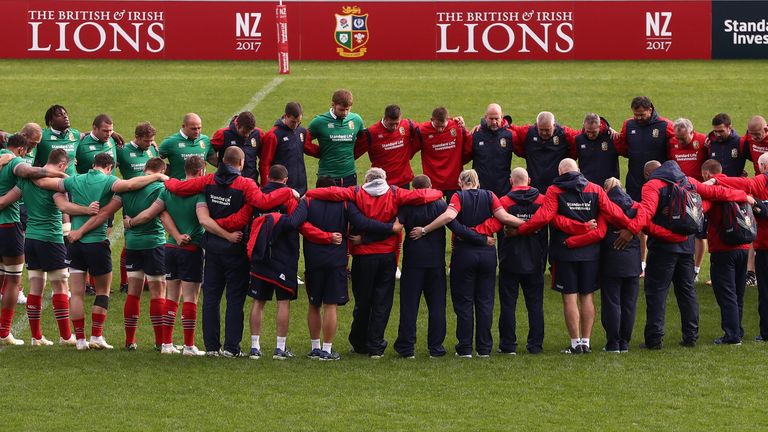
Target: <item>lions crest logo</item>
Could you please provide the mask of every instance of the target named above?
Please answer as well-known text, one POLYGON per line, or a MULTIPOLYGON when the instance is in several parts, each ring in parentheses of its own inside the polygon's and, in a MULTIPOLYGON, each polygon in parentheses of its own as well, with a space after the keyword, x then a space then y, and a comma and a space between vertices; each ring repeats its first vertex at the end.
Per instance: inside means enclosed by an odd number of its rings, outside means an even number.
POLYGON ((555 145, 559 145, 560 141, 558 136, 555 136, 551 139, 553 140, 553 144, 555 145))
POLYGON ((405 131, 404 127, 399 127, 399 132, 401 135, 405 135, 405 131))
POLYGON ((658 138, 659 136, 659 129, 655 128, 652 132, 652 137, 654 138, 658 138))
POLYGON ((205 142, 201 140, 199 143, 201 148, 201 149, 205 149, 206 147, 205 142))
POLYGON ((251 138, 250 141, 251 147, 255 147, 257 146, 257 142, 256 138, 251 138))
POLYGON ((456 137, 457 135, 456 129, 454 128, 453 127, 450 131, 450 134, 452 137, 456 137))
POLYGON ((304 135, 305 134, 301 133, 299 135, 301 141, 303 142, 304 140, 304 135))
POLYGON ((608 149, 608 143, 605 141, 604 140, 601 144, 601 147, 602 151, 607 151, 608 149))
POLYGON ((342 14, 335 14, 336 24, 334 36, 336 44, 341 46, 335 50, 341 57, 350 58, 362 57, 368 50, 364 47, 368 42, 369 38, 368 23, 368 14, 362 14, 361 8, 357 6, 344 6, 342 9, 342 14))
POLYGON ((738 158, 738 149, 734 148, 732 149, 731 150, 731 157, 735 159, 736 158, 738 158))
POLYGON ((507 146, 507 142, 506 138, 501 138, 499 143, 501 148, 506 148, 507 146))
POLYGON ((350 120, 348 123, 349 130, 350 129, 354 129, 354 122, 350 120))
POLYGON ((696 140, 694 140, 692 144, 693 148, 696 150, 698 150, 700 146, 699 142, 696 140))

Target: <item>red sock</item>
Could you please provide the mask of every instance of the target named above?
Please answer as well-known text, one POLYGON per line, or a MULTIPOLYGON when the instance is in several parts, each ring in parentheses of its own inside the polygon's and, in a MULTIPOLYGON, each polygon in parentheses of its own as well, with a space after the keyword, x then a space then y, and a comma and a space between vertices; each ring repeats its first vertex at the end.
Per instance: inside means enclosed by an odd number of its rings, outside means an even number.
POLYGON ((163 343, 163 312, 164 308, 165 300, 164 298, 160 298, 156 299, 151 299, 150 304, 150 318, 152 326, 154 331, 155 337, 155 344, 158 345, 163 343))
POLYGON ((5 338, 10 334, 11 326, 15 310, 13 307, 8 309, 3 309, 0 312, 0 338, 5 338))
POLYGON ((136 343, 136 334, 140 312, 140 298, 132 295, 127 295, 124 306, 124 321, 126 340, 126 344, 136 343))
POLYGON ((76 339, 80 340, 84 340, 85 338, 85 331, 84 329, 85 325, 85 321, 84 317, 79 319, 72 319, 72 323, 74 328, 76 339))
POLYGON ((176 302, 166 299, 164 304, 163 321, 163 343, 167 344, 171 344, 173 341, 173 335, 176 317, 178 312, 179 304, 176 302))
POLYGON ((36 339, 42 339, 41 325, 40 321, 41 317, 42 301, 42 297, 37 295, 30 294, 27 299, 26 311, 27 311, 30 327, 32 337, 36 339))
POLYGON ((184 337, 184 346, 193 346, 194 344, 195 331, 197 311, 197 304, 190 302, 184 302, 182 306, 182 322, 184 337))
POLYGON ((125 247, 123 247, 120 258, 120 284, 123 285, 127 284, 128 279, 127 275, 126 264, 126 251, 125 247))
POLYGON ((52 300, 54 314, 59 330, 60 336, 66 340, 70 338, 72 334, 70 326, 69 305, 68 294, 54 294, 52 300))
POLYGON ((102 336, 103 329, 106 318, 106 314, 103 314, 92 312, 92 336, 97 337, 102 336))
POLYGON ((89 286, 95 288, 95 281, 93 277, 94 276, 89 276, 89 286))

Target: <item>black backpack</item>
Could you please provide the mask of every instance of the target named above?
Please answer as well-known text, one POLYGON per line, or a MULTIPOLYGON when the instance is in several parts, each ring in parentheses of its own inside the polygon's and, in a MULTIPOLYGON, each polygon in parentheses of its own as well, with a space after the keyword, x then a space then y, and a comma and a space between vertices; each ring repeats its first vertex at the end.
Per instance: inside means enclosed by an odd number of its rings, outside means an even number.
POLYGON ((675 233, 683 235, 690 235, 698 233, 702 231, 704 223, 704 216, 702 208, 702 201, 701 197, 689 183, 685 178, 679 182, 669 182, 668 201, 668 208, 664 215, 661 225, 675 233))
POLYGON ((722 221, 719 232, 719 236, 724 243, 731 245, 742 245, 751 243, 757 238, 757 224, 753 213, 752 206, 746 203, 741 204, 732 202, 720 203, 722 211, 722 221))

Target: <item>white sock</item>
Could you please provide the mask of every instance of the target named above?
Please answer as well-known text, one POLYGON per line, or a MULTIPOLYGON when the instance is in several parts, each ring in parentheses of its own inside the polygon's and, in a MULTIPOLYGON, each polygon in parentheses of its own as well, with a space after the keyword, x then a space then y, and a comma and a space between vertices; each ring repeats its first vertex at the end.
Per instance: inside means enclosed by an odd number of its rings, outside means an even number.
POLYGON ((286 346, 286 337, 280 337, 278 335, 276 339, 277 343, 277 348, 281 350, 285 350, 286 346))
POLYGON ((580 342, 588 347, 590 346, 590 338, 582 338, 580 342))
POLYGON ((251 348, 254 348, 260 350, 260 335, 252 335, 251 338, 251 348))
POLYGON ((332 345, 332 343, 323 343, 322 346, 322 350, 328 353, 331 353, 332 345))
POLYGON ((321 344, 320 339, 311 339, 311 346, 312 350, 321 348, 321 344))
POLYGON ((641 264, 642 271, 644 272, 646 268, 646 262, 644 261, 642 261, 641 264))
POLYGON ((696 275, 698 275, 700 271, 700 267, 698 266, 694 266, 694 270, 696 275))
POLYGON ((572 338, 571 341, 571 347, 574 348, 580 343, 580 339, 578 338, 572 338))

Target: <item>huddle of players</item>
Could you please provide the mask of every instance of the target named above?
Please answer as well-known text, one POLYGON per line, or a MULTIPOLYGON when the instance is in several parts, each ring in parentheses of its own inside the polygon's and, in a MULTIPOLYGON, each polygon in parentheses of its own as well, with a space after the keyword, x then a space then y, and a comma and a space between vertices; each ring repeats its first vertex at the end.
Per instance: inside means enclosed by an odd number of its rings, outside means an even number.
MULTIPOLYGON (((415 342, 415 319, 422 290, 430 310, 428 345, 431 356, 445 355, 445 235, 431 219, 444 215, 454 233, 450 294, 456 311, 459 356, 472 356, 472 327, 476 318, 477 351, 481 357, 490 354, 497 251, 492 236, 501 227, 487 220, 492 215, 520 229, 507 229, 499 235, 500 353, 516 353, 514 313, 519 284, 522 285, 531 324, 527 348, 532 353, 541 352, 544 258, 547 256, 546 230, 540 228, 552 221, 552 238, 548 246, 555 288, 563 292, 566 322, 572 338, 568 353, 588 352, 594 311, 590 294, 601 285, 603 289, 603 323, 608 335, 607 351, 627 351, 633 323, 640 261, 637 238, 614 243, 603 239, 608 221, 636 235, 644 227, 653 235, 663 228, 649 221, 658 209, 640 207, 623 192, 616 179, 605 182, 608 196, 588 184, 571 159, 557 161, 558 177, 546 172, 551 166, 536 158, 538 148, 531 143, 578 153, 578 137, 597 124, 593 139, 623 139, 607 131, 604 120, 591 115, 581 133, 554 124, 554 117, 538 116, 536 126, 511 126, 511 119, 502 119, 500 107, 491 105, 479 129, 471 134, 441 108, 415 131, 413 123, 400 118, 399 107, 388 106, 382 121, 363 131, 361 119, 349 112, 352 94, 336 92, 330 112, 320 116, 318 147, 300 123, 301 109, 295 102, 286 106, 286 113, 266 135, 257 127, 250 112, 235 117, 208 142, 196 114, 187 115, 179 133, 163 141, 160 156, 169 158, 171 176, 186 182, 169 181, 163 191, 165 163, 153 155, 154 130, 147 123, 136 128, 136 140, 119 147, 112 138, 111 118, 99 115, 94 121, 93 133, 83 134, 69 127, 66 110, 54 105, 46 116, 47 165, 34 170, 21 161, 34 139, 19 144, 24 134, 16 134, 6 140, 8 149, 18 155, 1 171, 16 187, 4 191, 3 207, 20 191, 31 209, 25 247, 19 219, 0 226, 0 233, 16 248, 2 254, 6 286, 21 282, 19 264, 10 263, 24 254, 30 271, 30 298, 27 307, 34 345, 50 345, 40 332, 41 294, 47 272, 54 289, 53 309, 60 329, 60 342, 81 348, 111 348, 101 334, 109 301, 111 255, 107 238, 107 220, 123 205, 129 292, 124 309, 127 348, 134 349, 140 297, 145 280, 150 285, 150 314, 157 344, 163 353, 179 352, 171 341, 179 301, 182 296, 182 321, 186 332, 183 353, 203 355, 194 345, 197 294, 204 279, 203 333, 209 355, 241 356, 242 310, 246 292, 256 299, 251 314, 252 358, 261 357, 260 334, 264 303, 275 295, 278 301, 276 359, 294 356, 285 346, 290 301, 297 296, 298 232, 303 233, 309 298, 310 357, 334 361, 340 356, 331 350, 336 327, 336 305, 347 303, 346 272, 348 248, 353 256, 352 283, 356 306, 349 339, 355 352, 381 357, 387 345, 383 338, 394 291, 395 256, 403 223, 412 237, 406 240, 401 291, 401 323, 395 348, 400 355, 411 358, 415 342), (341 189, 332 187, 357 184, 352 159, 352 174, 346 174, 350 159, 321 139, 335 128, 357 130, 347 144, 354 144, 354 157, 367 152, 395 174, 372 168, 360 189, 341 189), (528 172, 508 169, 511 187, 497 181, 503 172, 504 157, 484 152, 497 134, 495 152, 523 155, 546 197, 528 185, 528 172), (307 189, 303 153, 321 157, 321 173, 316 189, 297 204, 289 185, 303 192, 307 189), (92 339, 84 340, 83 293, 87 271, 94 279, 97 293, 92 312, 92 339), (411 137, 418 137, 425 171, 442 180, 440 190, 432 190, 429 176, 413 177, 408 161, 415 152, 411 137), (472 158, 479 178, 461 171, 458 188, 439 172, 446 169, 460 172, 461 164, 472 158), (222 347, 219 341, 219 303, 225 288, 227 293, 226 337, 222 347), (56 213, 59 209, 72 216, 69 251, 63 247, 64 233, 56 213), (502 200, 470 192, 484 186, 488 189, 507 188, 502 200), (117 161, 124 179, 135 175, 143 163, 145 175, 124 181, 110 175, 117 161), (84 174, 60 180, 62 171, 73 171, 73 162, 68 153, 75 149, 76 170, 84 174), (216 165, 222 159, 216 174, 204 176, 203 158, 216 165), (256 158, 261 169, 262 191, 242 177, 257 178, 256 158), (593 193, 596 202, 568 202, 571 191, 582 198, 593 193), (638 274, 604 274, 598 286, 597 276, 603 268, 638 274), (405 147, 407 158, 386 155, 387 150, 405 147), (563 203, 574 212, 569 220, 557 209, 563 203), (399 140, 382 146, 384 135, 396 135, 399 140), (415 191, 389 186, 392 183, 407 187, 412 179, 415 191), (502 173, 493 173, 493 165, 502 159, 502 173), (67 302, 67 278, 74 298, 67 302), (618 259, 623 265, 596 265, 618 259), (441 144, 435 135, 443 134, 450 139, 441 144), (356 228, 352 235, 346 235, 349 222, 356 228), (447 208, 441 196, 453 195, 447 208), (418 239, 431 234, 434 244, 418 239), (69 332, 70 313, 76 334, 69 332)), ((684 324, 684 344, 696 343, 698 314, 696 305, 680 301, 679 290, 696 302, 692 280, 688 283, 687 240, 657 235, 659 243, 682 243, 669 254, 685 263, 671 269, 648 269, 646 295, 649 301, 646 346, 660 348, 663 334, 663 307, 671 278, 689 331, 684 324), (660 279, 649 295, 649 280, 658 274, 660 279)), ((0 340, 13 345, 20 342, 9 333, 13 312, 12 294, 3 299, 0 340)), ((725 327, 724 343, 740 343, 744 331, 725 327)), ((740 329, 743 284, 733 288, 740 329)), ((676 149, 687 145, 697 150, 700 142, 677 139, 676 149)), ((631 175, 637 159, 628 148, 631 175)), ((746 195, 719 195, 731 200, 746 200, 746 195)), ((594 158, 580 156, 583 165, 594 158)))

